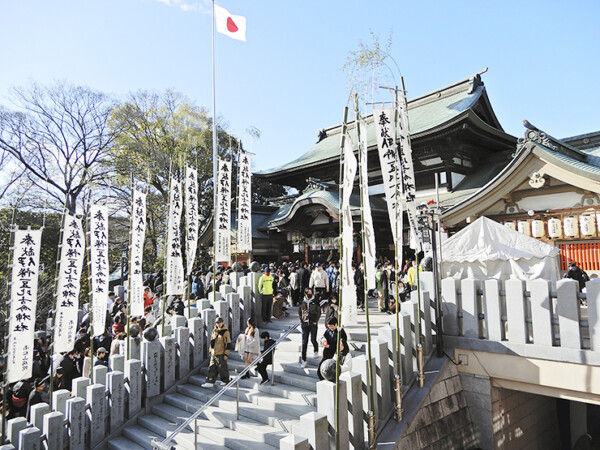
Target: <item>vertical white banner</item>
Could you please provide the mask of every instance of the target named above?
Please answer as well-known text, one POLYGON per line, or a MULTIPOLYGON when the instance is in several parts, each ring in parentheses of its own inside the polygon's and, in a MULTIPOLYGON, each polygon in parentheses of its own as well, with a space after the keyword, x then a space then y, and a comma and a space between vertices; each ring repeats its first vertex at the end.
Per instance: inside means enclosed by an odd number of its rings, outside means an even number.
POLYGON ((385 195, 392 233, 394 242, 400 241, 400 247, 401 249, 402 231, 400 227, 402 211, 402 204, 398 201, 401 189, 400 176, 400 170, 395 141, 396 135, 394 127, 395 113, 393 106, 387 108, 373 108, 373 113, 376 129, 378 150, 385 195))
POLYGON ((129 296, 130 308, 130 314, 134 316, 143 316, 144 312, 143 261, 143 254, 146 225, 146 194, 137 190, 133 190, 133 195, 131 223, 131 242, 129 268, 129 275, 130 291, 129 296))
POLYGON ((108 210, 107 206, 93 205, 90 208, 90 247, 91 261, 92 319, 92 336, 98 336, 104 333, 106 326, 107 303, 109 288, 108 234, 108 210))
POLYGON ((357 171, 357 162, 352 149, 352 145, 348 135, 346 136, 344 148, 344 174, 342 186, 342 231, 341 242, 343 255, 341 264, 342 264, 341 284, 342 294, 341 302, 342 318, 342 324, 355 324, 357 321, 357 303, 356 290, 352 268, 353 250, 353 224, 350 204, 350 200, 353 188, 355 176, 357 171))
POLYGON ((7 370, 6 382, 11 383, 30 378, 32 373, 34 334, 37 303, 37 292, 39 272, 39 262, 42 230, 16 230, 14 236, 13 259, 11 286, 10 313, 8 327, 7 370))
POLYGON ((374 230, 368 190, 368 179, 367 126, 365 120, 360 120, 360 140, 359 145, 360 159, 360 179, 363 181, 360 187, 362 194, 363 202, 362 206, 363 210, 363 220, 364 244, 363 255, 366 278, 365 282, 368 290, 376 289, 375 268, 375 250, 376 248, 374 230))
POLYGON ((251 156, 245 153, 240 156, 239 173, 239 197, 238 201, 237 246, 238 251, 248 252, 252 252, 252 234, 251 211, 251 156))
POLYGON ((416 191, 416 186, 412 153, 409 136, 407 104, 404 90, 402 91, 398 106, 398 121, 397 125, 398 143, 398 153, 400 157, 401 176, 403 191, 403 197, 405 201, 407 214, 411 235, 410 243, 412 248, 420 252, 422 239, 418 231, 417 216, 416 191))
POLYGON ((198 234, 199 229, 198 204, 198 178, 196 169, 187 166, 185 176, 185 201, 186 239, 186 253, 187 261, 186 274, 191 275, 193 268, 197 250, 198 234))
POLYGON ((65 214, 61 246, 61 254, 57 287, 56 310, 54 325, 54 340, 53 353, 58 354, 62 352, 67 352, 73 349, 76 337, 80 288, 80 281, 85 253, 85 236, 82 225, 82 221, 74 215, 65 214))
POLYGON ((232 164, 228 161, 220 159, 218 162, 217 187, 216 230, 215 251, 215 262, 229 262, 231 258, 230 243, 230 224, 231 202, 231 170, 232 164))
POLYGON ((184 274, 182 254, 182 246, 180 229, 183 200, 181 183, 174 179, 171 179, 169 212, 168 217, 167 248, 166 246, 167 257, 166 286, 165 295, 175 295, 184 294, 184 274))

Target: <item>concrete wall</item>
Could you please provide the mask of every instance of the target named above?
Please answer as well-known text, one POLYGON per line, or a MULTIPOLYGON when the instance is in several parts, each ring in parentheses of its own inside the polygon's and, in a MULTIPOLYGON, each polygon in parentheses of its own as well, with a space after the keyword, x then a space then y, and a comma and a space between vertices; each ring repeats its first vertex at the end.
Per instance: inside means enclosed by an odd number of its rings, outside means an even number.
POLYGON ((478 444, 467 403, 465 394, 462 387, 460 376, 452 363, 447 363, 442 368, 435 383, 432 387, 407 430, 396 444, 396 448, 401 449, 457 448, 476 448, 478 444))
POLYGON ((560 439, 556 408, 556 402, 554 398, 494 387, 491 388, 494 448, 499 449, 524 449, 528 448, 549 449, 560 449, 560 439))
POLYGON ((473 420, 474 430, 480 447, 484 449, 490 449, 494 447, 494 441, 492 423, 492 413, 491 386, 489 377, 484 376, 461 373, 460 377, 469 411, 473 420))

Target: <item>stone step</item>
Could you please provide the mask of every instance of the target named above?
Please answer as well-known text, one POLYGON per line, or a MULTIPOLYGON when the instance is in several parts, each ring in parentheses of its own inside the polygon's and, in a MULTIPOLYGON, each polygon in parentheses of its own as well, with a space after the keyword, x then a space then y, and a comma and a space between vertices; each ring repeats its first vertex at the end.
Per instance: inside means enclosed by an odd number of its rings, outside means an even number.
MULTIPOLYGON (((304 402, 300 403, 292 399, 284 398, 272 394, 265 391, 260 391, 256 390, 251 387, 246 387, 240 383, 239 394, 240 400, 260 406, 265 407, 277 413, 283 412, 293 417, 299 417, 304 414, 314 411, 315 409, 312 405, 308 405, 304 402)), ((203 377, 194 376, 190 378, 190 383, 199 386, 205 381, 203 377)), ((230 397, 235 398, 237 394, 235 388, 226 390, 224 395, 230 397)), ((218 392, 218 388, 213 388, 215 392, 218 392)))
MULTIPOLYGON (((162 440, 167 435, 163 432, 149 429, 141 425, 134 425, 123 430, 123 437, 131 441, 135 444, 147 450, 153 450, 152 443, 153 438, 162 440)), ((186 436, 182 433, 179 434, 175 440, 175 445, 177 449, 192 449, 194 446, 194 437, 190 430, 189 433, 191 436, 186 436), (190 441, 187 437, 191 437, 190 441)), ((212 441, 199 435, 198 437, 198 448, 209 450, 226 450, 226 447, 218 445, 212 441)), ((120 447, 120 449, 128 449, 128 447, 120 447)))
MULTIPOLYGON (((264 436, 259 435, 259 441, 252 439, 252 434, 238 432, 233 429, 228 428, 222 423, 205 419, 200 419, 196 421, 198 434, 213 441, 217 444, 225 446, 231 449, 254 449, 259 450, 265 448, 275 448, 264 442, 264 436)), ((190 417, 192 413, 167 403, 163 403, 152 408, 154 414, 178 425, 182 423, 190 417)), ((216 413, 220 414, 219 410, 213 411, 217 408, 212 408, 212 414, 216 413)), ((189 424, 193 427, 194 423, 189 424)), ((257 425, 254 422, 252 426, 257 425)), ((277 445, 280 442, 276 441, 277 445)))
POLYGON ((130 450, 142 450, 145 448, 138 445, 134 442, 125 437, 122 436, 117 438, 110 440, 108 444, 108 450, 121 450, 125 449, 130 450))
MULTIPOLYGON (((319 380, 316 374, 316 366, 311 366, 315 371, 313 376, 309 374, 303 373, 283 372, 279 370, 275 370, 275 384, 280 383, 289 386, 296 386, 309 391, 316 392, 316 384, 319 380)), ((232 363, 228 365, 231 373, 244 368, 243 363, 235 361, 232 361, 232 363)), ((205 377, 208 373, 208 368, 204 367, 199 372, 205 377)), ((289 365, 296 364, 299 370, 300 368, 300 363, 288 363, 289 365)), ((270 367, 268 373, 270 377, 271 375, 270 367)), ((317 359, 320 363, 320 358, 317 359)))
POLYGON ((301 367, 300 363, 282 363, 281 366, 286 373, 291 373, 301 375, 305 375, 309 377, 315 377, 318 382, 317 368, 308 366, 304 368, 301 367))
MULTIPOLYGON (((292 433, 299 422, 299 419, 283 412, 278 412, 275 418, 273 412, 268 408, 263 407, 250 403, 241 401, 239 407, 239 414, 249 419, 275 427, 287 433, 292 433)), ((177 392, 183 395, 205 402, 209 401, 218 391, 218 387, 210 388, 202 388, 199 386, 189 384, 177 387, 177 392)), ((222 396, 212 404, 223 411, 236 413, 236 401, 227 396, 222 396)))
MULTIPOLYGON (((238 420, 234 412, 229 412, 213 406, 209 406, 205 411, 199 422, 206 422, 206 419, 218 426, 223 426, 229 429, 237 431, 257 442, 263 442, 278 448, 279 441, 288 434, 278 429, 265 424, 257 422, 242 416, 238 420)), ((190 415, 202 406, 204 402, 179 394, 170 394, 164 398, 167 403, 175 406, 179 409, 185 409, 190 415)))

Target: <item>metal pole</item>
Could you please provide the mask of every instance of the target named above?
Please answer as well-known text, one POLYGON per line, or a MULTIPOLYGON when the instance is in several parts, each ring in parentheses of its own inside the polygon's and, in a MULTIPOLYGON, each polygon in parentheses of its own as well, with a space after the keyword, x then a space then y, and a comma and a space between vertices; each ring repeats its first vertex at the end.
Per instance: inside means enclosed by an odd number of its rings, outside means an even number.
POLYGON ((239 378, 238 381, 236 383, 236 419, 239 420, 239 378))
POLYGON ((401 422, 402 418, 403 411, 402 406, 402 383, 400 375, 395 375, 394 380, 395 378, 395 392, 396 396, 395 413, 395 417, 397 422, 401 422))
POLYGON ((367 413, 368 421, 368 446, 369 450, 376 449, 376 445, 375 422, 375 416, 373 411, 370 409, 367 413))
POLYGON ((274 384, 274 362, 275 364, 274 357, 274 350, 272 350, 271 353, 272 362, 271 365, 271 380, 270 382, 272 387, 274 384))
MULTIPOLYGON (((437 222, 437 240, 434 239, 435 243, 433 247, 434 251, 434 268, 437 269, 437 273, 434 273, 435 291, 437 300, 436 305, 436 311, 437 315, 436 320, 436 344, 438 348, 437 353, 438 358, 443 356, 443 329, 442 325, 443 317, 442 298, 440 286, 441 284, 442 264, 441 217, 438 176, 437 173, 435 177, 436 195, 436 220, 431 222, 437 222), (439 250, 437 247, 439 244, 439 250)), ((435 236, 436 232, 435 230, 431 233, 435 236)))
POLYGON ((417 348, 418 354, 418 370, 419 386, 421 389, 424 385, 424 365, 423 352, 423 348, 422 344, 418 344, 417 348))
POLYGON ((213 0, 212 3, 212 90, 213 128, 212 132, 213 152, 213 192, 214 196, 213 209, 213 255, 214 259, 213 276, 213 298, 215 298, 216 292, 216 276, 218 265, 216 254, 216 243, 217 225, 216 221, 217 199, 217 159, 218 151, 216 113, 216 96, 215 57, 215 1, 213 0))

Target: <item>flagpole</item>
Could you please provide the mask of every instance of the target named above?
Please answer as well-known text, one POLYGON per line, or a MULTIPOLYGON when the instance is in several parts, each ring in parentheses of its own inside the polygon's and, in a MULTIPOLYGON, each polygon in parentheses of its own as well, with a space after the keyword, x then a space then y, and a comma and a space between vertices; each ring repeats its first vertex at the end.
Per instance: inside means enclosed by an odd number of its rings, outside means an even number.
MULTIPOLYGON (((399 399, 401 403, 402 372, 401 367, 401 352, 399 322, 399 312, 401 305, 399 294, 400 271, 399 270, 399 253, 403 256, 403 245, 399 251, 398 246, 398 242, 403 243, 403 227, 398 227, 398 210, 401 200, 401 196, 398 190, 398 172, 400 161, 400 155, 397 150, 396 155, 397 160, 395 166, 395 215, 396 239, 394 243, 395 257, 395 299, 396 305, 395 309, 396 329, 396 357, 397 375, 400 379, 400 388, 399 399)), ((394 93, 394 98, 395 112, 394 116, 395 124, 395 131, 397 134, 398 120, 398 88, 396 85, 394 93)), ((397 405, 399 413, 397 419, 400 420, 401 410, 401 405, 397 405)))
POLYGON ((216 111, 216 95, 215 58, 215 1, 213 0, 212 3, 212 96, 213 128, 212 132, 213 144, 213 192, 214 196, 213 211, 213 255, 214 259, 213 286, 213 298, 215 298, 216 292, 216 276, 218 265, 216 255, 217 219, 216 215, 217 203, 217 157, 218 153, 217 148, 217 134, 216 111))

